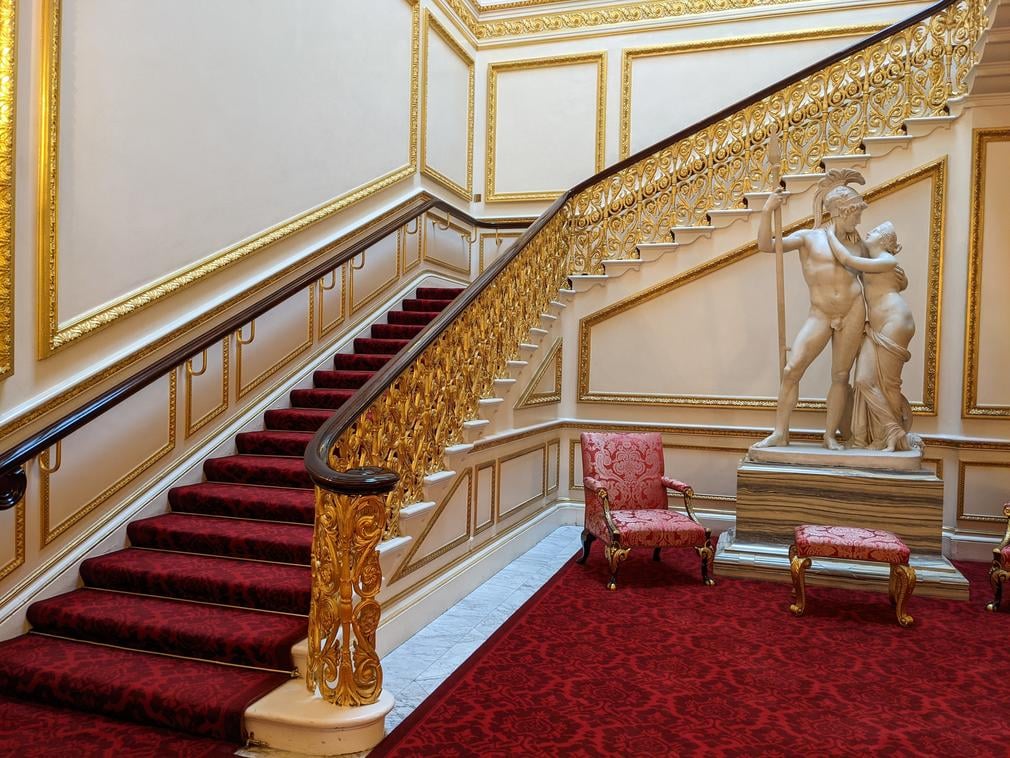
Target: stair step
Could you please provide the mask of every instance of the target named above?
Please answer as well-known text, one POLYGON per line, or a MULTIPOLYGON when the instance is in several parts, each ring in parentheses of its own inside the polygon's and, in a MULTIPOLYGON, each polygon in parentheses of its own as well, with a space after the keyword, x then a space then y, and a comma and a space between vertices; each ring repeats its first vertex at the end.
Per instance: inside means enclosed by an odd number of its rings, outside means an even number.
POLYGON ((343 389, 357 389, 364 385, 375 373, 374 371, 331 370, 318 370, 313 373, 313 382, 316 387, 320 388, 343 389))
POLYGON ((126 529, 132 545, 138 547, 306 565, 310 564, 313 526, 178 513, 169 513, 131 522, 126 529))
POLYGON ((376 371, 382 367, 391 360, 392 355, 384 354, 361 354, 339 353, 334 355, 334 368, 338 370, 369 371, 376 371))
POLYGON ((891 136, 869 137, 863 137, 863 146, 866 153, 872 157, 885 155, 896 148, 905 148, 911 143, 912 137, 905 135, 895 135, 891 136))
POLYGON ((0 740, 9 754, 27 758, 76 754, 80 756, 114 755, 118 757, 135 756, 190 756, 204 758, 232 758, 238 745, 214 739, 194 736, 162 727, 131 723, 101 715, 8 697, 0 695, 0 740), (40 735, 45 735, 43 752, 40 752, 40 735))
POLYGON ((356 353, 376 355, 394 355, 404 348, 409 342, 409 340, 401 339, 385 339, 363 338, 355 338, 353 344, 356 353))
POLYGON ((440 311, 434 311, 430 312, 424 311, 391 311, 387 313, 387 322, 390 324, 411 324, 424 325, 428 323, 438 316, 440 311))
POLYGON ((286 408, 284 409, 272 409, 265 412, 264 417, 265 425, 268 430, 283 430, 316 432, 333 414, 331 410, 321 409, 286 408))
POLYGON ((235 455, 206 459, 203 468, 206 478, 211 481, 311 489, 313 485, 305 468, 303 458, 295 458, 249 455, 235 455))
POLYGON ((309 612, 311 589, 311 572, 310 567, 130 548, 88 559, 81 564, 80 573, 87 586, 162 597, 171 597, 241 607, 305 615, 309 612))
POLYGON ((370 335, 372 338, 385 339, 404 339, 408 340, 412 339, 423 330, 424 326, 419 324, 385 324, 379 323, 371 325, 370 335))
POLYGON ((303 408, 322 408, 334 410, 346 403, 355 393, 357 389, 309 388, 292 390, 289 395, 292 406, 303 408))
POLYGON ((450 301, 415 298, 406 298, 401 303, 401 308, 405 311, 441 312, 449 303, 450 301))
POLYGON ((172 511, 263 520, 310 524, 314 523, 315 505, 315 490, 256 486, 211 482, 202 483, 172 488, 167 495, 172 511))
POLYGON ((312 432, 269 430, 264 431, 246 432, 236 434, 236 443, 239 453, 284 456, 303 456, 306 448, 313 436, 312 432))
POLYGON ((34 631, 141 650, 285 671, 294 669, 290 648, 307 635, 306 619, 296 616, 83 588, 32 604, 26 613, 34 631))
POLYGON ((416 299, 425 299, 451 301, 464 291, 465 288, 420 287, 416 289, 416 299))
POLYGON ((206 737, 243 742, 242 716, 247 705, 288 680, 288 675, 157 655, 32 634, 28 634, 0 643, 0 691, 11 695, 42 699, 50 703, 146 724, 172 728, 206 737))

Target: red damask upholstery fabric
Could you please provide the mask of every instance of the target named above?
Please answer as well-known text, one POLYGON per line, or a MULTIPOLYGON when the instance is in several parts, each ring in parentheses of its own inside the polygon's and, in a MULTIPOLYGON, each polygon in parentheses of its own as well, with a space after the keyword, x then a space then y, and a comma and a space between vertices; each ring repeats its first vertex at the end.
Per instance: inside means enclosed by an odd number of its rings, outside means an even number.
POLYGON ((1001 555, 1004 567, 1010 567, 1010 544, 1001 549, 1001 555))
POLYGON ((884 530, 849 527, 814 525, 803 525, 795 527, 795 543, 799 557, 823 557, 875 561, 896 564, 908 564, 910 550, 897 535, 884 530))
POLYGON ((608 490, 611 509, 630 509, 667 508, 667 493, 662 481, 664 470, 662 439, 659 433, 634 434, 626 433, 582 433, 581 440, 584 476, 593 478, 608 490))
POLYGON ((614 521, 620 534, 621 545, 625 547, 700 547, 705 545, 706 537, 704 527, 682 514, 672 510, 644 509, 642 510, 621 510, 612 512, 614 521))

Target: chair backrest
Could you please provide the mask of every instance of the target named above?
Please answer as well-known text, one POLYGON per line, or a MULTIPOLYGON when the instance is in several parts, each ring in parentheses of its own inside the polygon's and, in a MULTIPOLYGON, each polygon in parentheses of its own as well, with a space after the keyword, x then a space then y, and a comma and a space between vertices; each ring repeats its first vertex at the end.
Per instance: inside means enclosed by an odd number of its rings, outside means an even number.
POLYGON ((667 494, 661 480, 664 474, 664 461, 662 439, 660 433, 582 433, 580 437, 584 476, 592 477, 606 486, 612 509, 646 509, 667 507, 667 494))

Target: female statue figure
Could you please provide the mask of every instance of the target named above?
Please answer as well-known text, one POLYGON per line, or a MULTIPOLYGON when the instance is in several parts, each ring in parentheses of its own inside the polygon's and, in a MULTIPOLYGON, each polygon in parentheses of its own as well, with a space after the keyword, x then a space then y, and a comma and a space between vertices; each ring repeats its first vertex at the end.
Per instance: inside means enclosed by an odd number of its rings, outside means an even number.
POLYGON ((828 239, 833 253, 839 262, 849 268, 862 272, 863 290, 867 308, 867 321, 855 368, 852 410, 852 447, 888 450, 911 450, 920 444, 915 436, 908 434, 912 421, 910 405, 901 392, 901 373, 903 366, 910 358, 908 346, 916 330, 911 311, 900 293, 907 285, 907 279, 897 267, 896 255, 900 250, 893 224, 885 222, 869 232, 864 241, 869 258, 854 256, 837 238, 833 223, 828 226, 828 239))

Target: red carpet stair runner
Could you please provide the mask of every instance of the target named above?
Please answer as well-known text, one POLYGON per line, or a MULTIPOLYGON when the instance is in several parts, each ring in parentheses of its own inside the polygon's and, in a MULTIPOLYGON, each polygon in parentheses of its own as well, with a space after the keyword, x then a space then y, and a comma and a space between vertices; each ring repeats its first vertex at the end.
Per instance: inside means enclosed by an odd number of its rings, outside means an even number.
POLYGON ((334 370, 315 371, 313 389, 294 389, 290 394, 291 408, 266 411, 264 431, 240 433, 235 440, 238 454, 204 461, 205 482, 170 490, 171 513, 132 522, 127 529, 132 547, 84 561, 80 570, 83 588, 33 604, 27 612, 32 631, 0 645, 0 754, 29 753, 46 745, 67 744, 87 754, 88 746, 101 744, 108 755, 128 754, 136 746, 164 745, 164 754, 208 755, 245 741, 241 721, 244 708, 292 676, 291 646, 306 636, 310 594, 310 550, 315 497, 301 457, 315 430, 463 290, 447 288, 418 288, 415 298, 402 300, 402 309, 387 314, 388 323, 371 325, 371 337, 354 339, 354 353, 334 355, 334 370))

